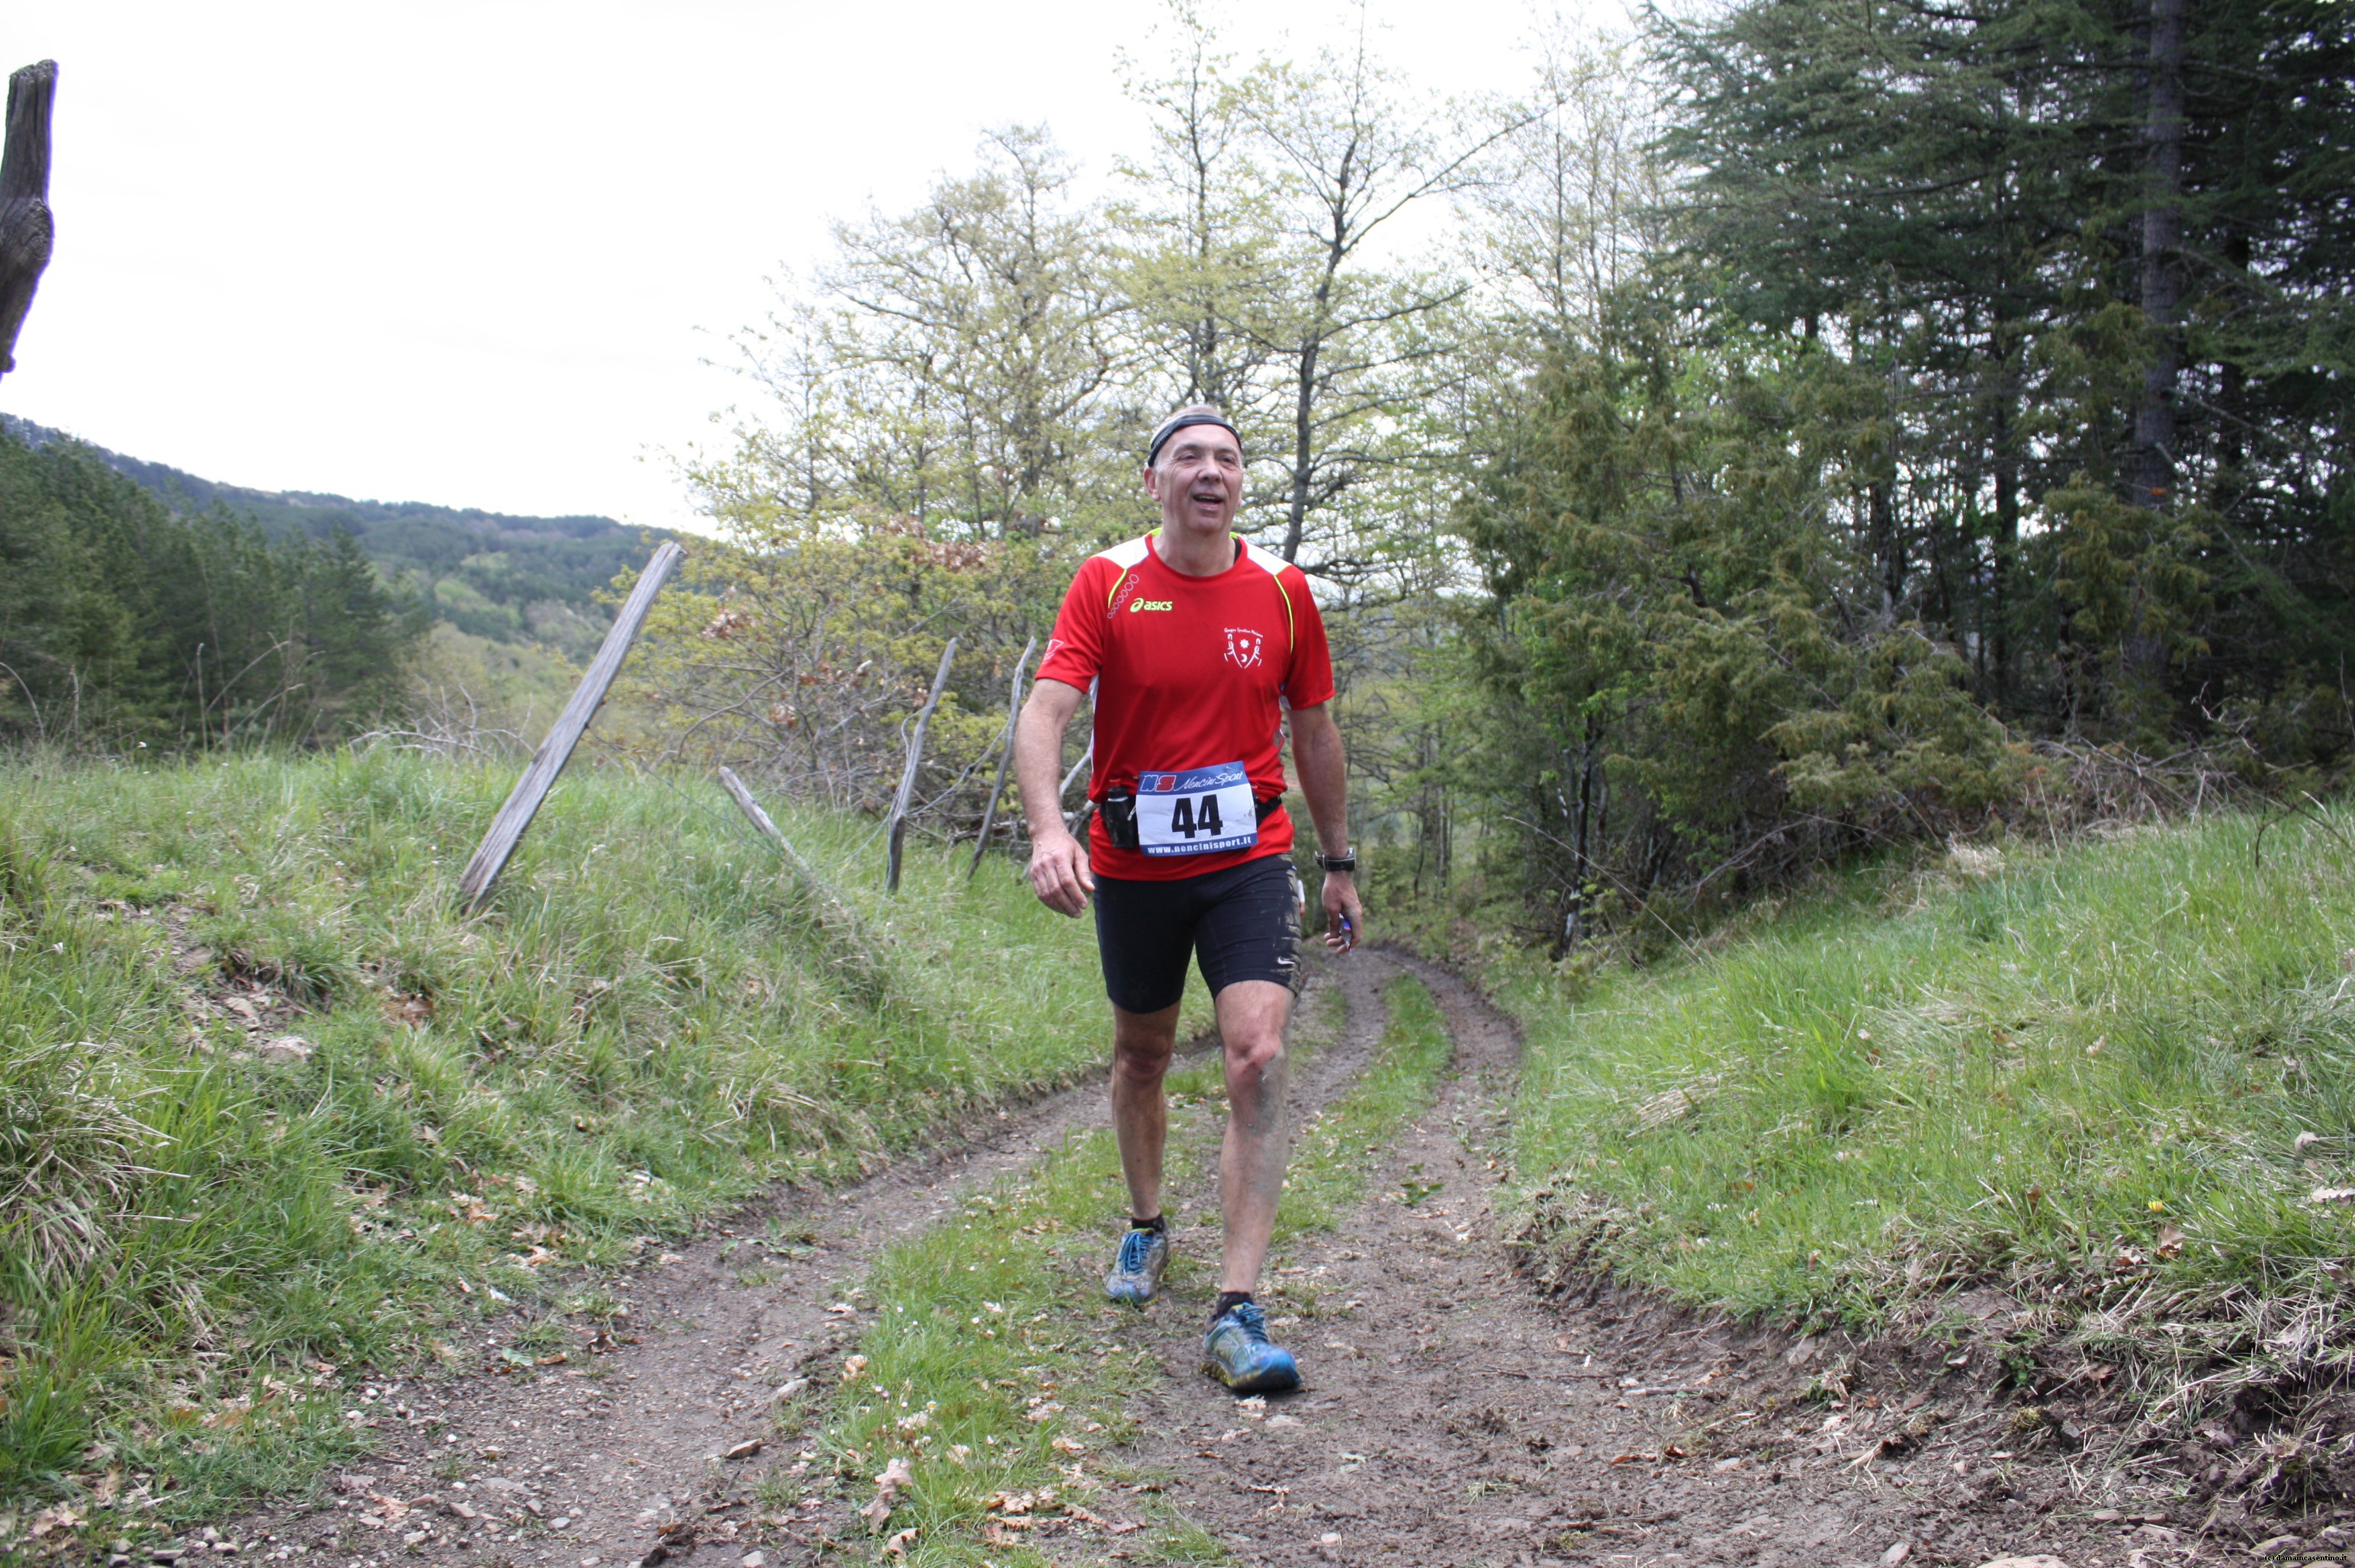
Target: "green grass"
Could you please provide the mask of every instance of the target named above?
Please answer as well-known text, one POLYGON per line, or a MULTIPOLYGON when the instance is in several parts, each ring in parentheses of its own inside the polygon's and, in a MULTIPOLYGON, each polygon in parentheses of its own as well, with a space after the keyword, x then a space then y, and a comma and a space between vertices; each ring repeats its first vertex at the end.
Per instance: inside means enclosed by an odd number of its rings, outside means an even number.
POLYGON ((1045 912, 998 859, 969 885, 948 856, 916 851, 900 898, 884 899, 871 824, 779 809, 780 825, 858 905, 871 953, 847 951, 840 922, 821 918, 711 784, 579 772, 559 785, 482 916, 453 913, 454 879, 513 776, 386 753, 295 761, 242 757, 137 769, 24 760, 0 766, 0 1520, 59 1498, 80 1512, 113 1489, 116 1519, 185 1520, 303 1478, 354 1444, 346 1394, 368 1371, 497 1354, 468 1323, 506 1298, 542 1303, 775 1179, 837 1180, 990 1101, 1071 1081, 1101 1061, 1100 989, 1085 926, 1045 912), (250 1032, 229 998, 261 1006, 265 1027, 250 1032))
MULTIPOLYGON (((1100 1288, 1126 1200, 1112 1135, 1103 1129, 974 1198, 959 1220, 893 1247, 879 1259, 865 1285, 879 1315, 857 1352, 866 1360, 833 1392, 821 1445, 835 1486, 863 1505, 893 1458, 907 1460, 912 1480, 873 1545, 912 1529, 905 1561, 921 1568, 990 1563, 998 1568, 1038 1568, 1071 1550, 1067 1539, 1050 1535, 1035 1547, 990 1499, 1054 1491, 1032 1514, 1100 1506, 1105 1494, 1143 1479, 1118 1452, 1136 1431, 1124 1402, 1159 1366, 1141 1344, 1199 1334, 1198 1307, 1207 1301, 1218 1242, 1214 1165, 1225 1110, 1216 1060, 1172 1073, 1171 1195, 1196 1194, 1202 1219, 1176 1221, 1177 1253, 1161 1301, 1143 1314, 1103 1301, 1100 1288)), ((1286 1276, 1281 1243, 1331 1227, 1361 1197, 1379 1150, 1429 1100, 1450 1048, 1436 1006, 1421 984, 1403 977, 1390 987, 1390 1020, 1373 1062, 1345 1096, 1300 1127, 1277 1222, 1278 1244, 1263 1294, 1276 1325, 1326 1315, 1311 1282, 1286 1276)), ((1214 1541, 1145 1492, 1124 1500, 1148 1498, 1148 1530, 1117 1539, 1135 1562, 1221 1563, 1229 1560, 1214 1541)), ((1346 1024, 1328 1013, 1317 1026, 1296 1029, 1292 1050, 1302 1065, 1346 1024)))
POLYGON ((2012 1328, 2023 1343, 2064 1339, 2185 1410, 2243 1382, 2284 1381, 2348 1361, 2341 1285, 2355 1242, 2355 1205, 2309 1196, 2355 1179, 2355 825, 2345 811, 2273 827, 2256 860, 2256 820, 2236 815, 2051 850, 1960 851, 1937 871, 1869 879, 1748 926, 1712 953, 1607 979, 1586 997, 1539 978, 1506 988, 1529 1033, 1516 1157, 1540 1222, 1561 1258, 1747 1317, 1873 1327, 1935 1324, 1955 1288, 1983 1283, 2008 1288, 2030 1316, 2012 1328), (2320 1326, 2299 1338, 2275 1330, 2315 1307, 2320 1326))

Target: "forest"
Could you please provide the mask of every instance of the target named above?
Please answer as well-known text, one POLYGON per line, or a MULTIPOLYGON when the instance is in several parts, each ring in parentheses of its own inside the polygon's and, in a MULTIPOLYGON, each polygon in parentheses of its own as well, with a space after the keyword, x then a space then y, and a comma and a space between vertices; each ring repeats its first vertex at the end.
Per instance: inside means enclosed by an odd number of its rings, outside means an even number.
POLYGON ((1308 60, 1230 58, 1209 23, 1181 6, 1169 49, 1125 69, 1154 130, 1097 199, 1044 128, 1002 129, 917 208, 838 222, 832 251, 738 347, 770 400, 691 480, 721 536, 696 552, 640 682, 682 755, 720 755, 801 796, 877 811, 900 762, 899 731, 950 635, 960 646, 925 784, 937 809, 973 827, 1007 682, 1081 555, 1149 526, 1136 480, 1143 433, 1166 409, 1199 398, 1229 409, 1242 432, 1252 482, 1239 529, 1305 568, 1329 600, 1363 822, 1397 891, 1469 900, 1561 955, 1593 931, 1730 901, 1839 855, 1998 825, 2182 806, 2211 792, 2291 793, 2338 774, 2355 734, 2345 663, 2355 638, 2355 505, 2348 477, 2355 36, 2343 7, 2294 3, 1822 6, 1761 0, 1685 17, 1659 12, 1617 44, 1563 40, 1513 101, 1436 104, 1380 62, 1366 36, 1308 60))
POLYGON ((0 431, 0 737, 69 747, 95 745, 124 751, 284 743, 301 746, 344 739, 406 701, 409 653, 425 629, 422 616, 390 588, 348 531, 267 539, 257 523, 221 506, 180 514, 74 443, 33 447, 0 431))

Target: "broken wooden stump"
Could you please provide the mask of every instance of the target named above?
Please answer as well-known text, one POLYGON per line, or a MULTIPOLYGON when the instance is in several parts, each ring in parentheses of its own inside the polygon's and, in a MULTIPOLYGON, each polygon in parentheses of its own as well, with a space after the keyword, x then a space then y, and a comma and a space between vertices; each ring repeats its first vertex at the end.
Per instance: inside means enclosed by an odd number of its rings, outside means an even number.
POLYGON ((16 70, 9 79, 5 152, 0 154, 0 375, 16 368, 12 351, 54 247, 54 222, 47 199, 51 157, 50 130, 57 69, 55 60, 44 60, 16 70))

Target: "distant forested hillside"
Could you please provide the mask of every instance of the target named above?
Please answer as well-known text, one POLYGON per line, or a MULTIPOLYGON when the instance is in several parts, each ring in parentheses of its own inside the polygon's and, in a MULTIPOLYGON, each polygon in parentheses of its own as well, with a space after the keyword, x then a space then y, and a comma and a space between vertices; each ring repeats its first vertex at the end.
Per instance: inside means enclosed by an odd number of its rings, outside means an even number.
MULTIPOLYGON (((324 543, 341 528, 396 586, 412 591, 430 618, 498 642, 540 641, 576 656, 592 647, 610 617, 591 599, 624 566, 640 564, 662 534, 597 516, 532 517, 408 502, 357 500, 328 494, 267 491, 218 483, 175 468, 85 444, 84 450, 185 516, 218 507, 254 521, 272 542, 302 538, 324 543)), ((69 439, 65 433, 0 413, 0 430, 37 449, 69 439)))
POLYGON ((409 706, 408 682, 426 622, 410 593, 389 586, 347 528, 267 537, 258 523, 218 504, 177 510, 74 441, 30 446, 0 429, 0 738, 140 747, 235 744, 260 740, 320 744, 383 722, 409 706))

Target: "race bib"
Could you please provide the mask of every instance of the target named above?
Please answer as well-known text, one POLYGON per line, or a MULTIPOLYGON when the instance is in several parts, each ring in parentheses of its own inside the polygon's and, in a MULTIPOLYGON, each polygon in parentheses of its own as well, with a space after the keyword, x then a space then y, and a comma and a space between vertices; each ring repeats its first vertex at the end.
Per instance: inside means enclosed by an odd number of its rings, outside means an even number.
POLYGON ((1248 848, 1257 843, 1257 821, 1249 778, 1242 763, 1238 762, 1183 772, 1140 773, 1136 789, 1135 810, 1139 848, 1149 857, 1193 855, 1248 848))

